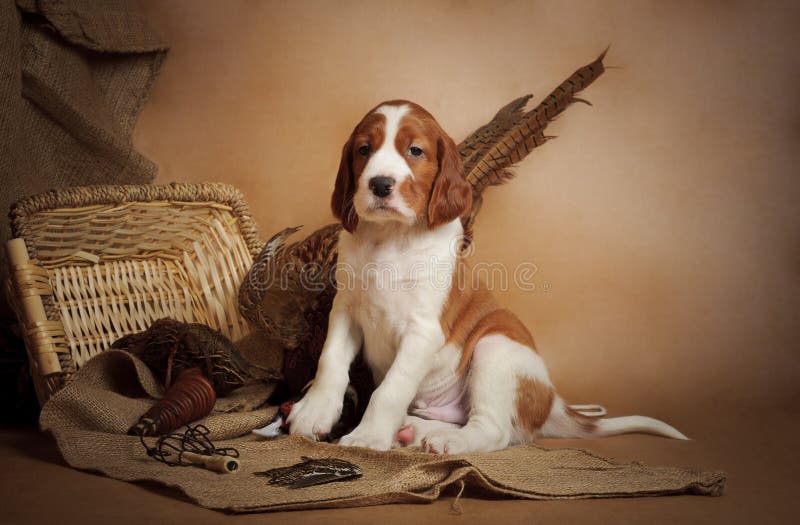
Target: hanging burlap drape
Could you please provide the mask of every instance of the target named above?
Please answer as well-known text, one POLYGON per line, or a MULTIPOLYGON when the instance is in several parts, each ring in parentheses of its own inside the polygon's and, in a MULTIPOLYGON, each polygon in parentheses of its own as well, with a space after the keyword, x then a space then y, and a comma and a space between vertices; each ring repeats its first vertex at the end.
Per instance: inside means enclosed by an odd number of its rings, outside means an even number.
MULTIPOLYGON (((133 149, 130 137, 138 114, 146 100, 166 53, 167 46, 149 27, 135 2, 123 0, 19 0, 15 3, 7 1, 0 3, 0 137, 0 171, 3 183, 1 208, 7 212, 11 203, 24 196, 60 187, 98 183, 146 183, 154 179, 157 167, 133 149)), ((9 233, 7 221, 3 221, 0 242, 6 242, 9 233)))

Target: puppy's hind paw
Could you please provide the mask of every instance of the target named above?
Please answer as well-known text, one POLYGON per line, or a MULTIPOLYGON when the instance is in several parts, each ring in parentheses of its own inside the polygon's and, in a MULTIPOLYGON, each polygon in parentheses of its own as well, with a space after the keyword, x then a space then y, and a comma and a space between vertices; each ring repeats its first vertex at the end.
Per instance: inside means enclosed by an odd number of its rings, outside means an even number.
POLYGON ((429 453, 440 454, 457 454, 464 453, 469 451, 469 445, 462 429, 438 429, 430 432, 422 439, 421 443, 422 449, 429 453))

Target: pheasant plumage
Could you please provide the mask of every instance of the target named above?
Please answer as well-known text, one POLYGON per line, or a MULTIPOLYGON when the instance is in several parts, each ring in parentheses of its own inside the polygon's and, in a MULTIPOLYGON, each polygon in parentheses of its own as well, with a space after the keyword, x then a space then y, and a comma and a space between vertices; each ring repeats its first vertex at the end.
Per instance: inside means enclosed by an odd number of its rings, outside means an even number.
MULTIPOLYGON (((286 240, 300 228, 287 228, 275 235, 265 244, 241 286, 239 298, 242 315, 254 326, 264 331, 271 343, 280 345, 285 352, 284 373, 291 394, 297 395, 305 384, 313 378, 327 330, 328 316, 335 291, 334 269, 340 224, 332 224, 319 229, 302 241, 286 246, 286 240)), ((480 208, 482 192, 488 187, 505 183, 514 176, 511 168, 548 139, 544 132, 549 123, 574 102, 587 102, 575 96, 604 72, 605 50, 597 59, 576 71, 547 96, 539 105, 528 111, 523 110, 533 95, 524 95, 501 108, 492 120, 479 128, 458 145, 467 181, 472 185, 474 203, 470 215, 462 218, 466 232, 470 235, 475 218, 480 208)), ((369 399, 358 386, 371 380, 362 364, 351 369, 351 379, 357 389, 360 399, 369 399)))
POLYGON ((481 203, 482 193, 487 187, 502 184, 511 179, 514 175, 510 168, 523 159, 535 148, 541 145, 550 138, 543 133, 549 123, 574 102, 590 103, 575 96, 600 76, 605 70, 603 62, 607 49, 594 61, 580 68, 554 90, 536 107, 526 112, 524 108, 533 95, 526 95, 515 100, 502 108, 489 123, 479 128, 459 144, 458 148, 463 160, 466 178, 473 188, 473 208, 469 216, 464 219, 465 231, 470 234, 481 203))
POLYGON ((237 347, 226 337, 218 331, 199 323, 187 323, 168 318, 163 318, 153 322, 147 330, 122 337, 111 345, 111 349, 127 351, 140 358, 168 388, 183 371, 198 367, 212 383, 215 393, 223 397, 238 387, 265 379, 275 379, 270 373, 251 363, 241 355, 237 347))
POLYGON ((317 230, 305 239, 287 246, 286 240, 301 228, 286 228, 267 241, 253 263, 239 291, 240 311, 248 321, 265 332, 269 337, 278 339, 285 348, 295 348, 308 339, 309 333, 318 322, 316 313, 319 307, 325 308, 333 298, 331 273, 335 266, 338 240, 339 224, 332 224, 317 230))

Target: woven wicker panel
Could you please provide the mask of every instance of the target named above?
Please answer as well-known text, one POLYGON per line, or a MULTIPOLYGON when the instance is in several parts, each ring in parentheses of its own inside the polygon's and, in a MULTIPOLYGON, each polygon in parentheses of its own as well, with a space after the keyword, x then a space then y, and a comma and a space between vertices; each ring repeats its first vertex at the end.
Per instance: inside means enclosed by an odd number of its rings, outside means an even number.
POLYGON ((118 337, 146 329, 154 320, 168 316, 180 320, 207 324, 236 341, 248 332, 246 322, 239 314, 237 296, 239 286, 259 247, 257 233, 240 194, 230 186, 218 184, 175 184, 167 186, 110 186, 77 188, 44 194, 18 202, 11 211, 14 235, 23 239, 26 253, 16 255, 9 249, 12 271, 11 288, 14 306, 25 327, 25 337, 40 400, 45 401, 70 375, 91 357, 107 349, 118 337))

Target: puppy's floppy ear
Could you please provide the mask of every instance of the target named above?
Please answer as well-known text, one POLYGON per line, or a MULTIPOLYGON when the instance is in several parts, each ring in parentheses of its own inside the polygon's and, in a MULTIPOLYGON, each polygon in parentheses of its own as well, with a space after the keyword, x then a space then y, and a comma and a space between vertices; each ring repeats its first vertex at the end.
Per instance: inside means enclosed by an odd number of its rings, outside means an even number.
POLYGON ((331 205, 332 211, 335 217, 341 220, 343 226, 349 233, 354 233, 358 222, 358 216, 354 207, 353 199, 356 188, 352 167, 352 154, 353 136, 351 136, 343 148, 339 169, 333 193, 331 199, 331 205))
POLYGON ((470 211, 472 203, 472 187, 465 179, 462 161, 453 140, 443 132, 437 142, 437 156, 439 168, 432 188, 428 206, 428 226, 432 229, 440 225, 448 223, 470 211))

